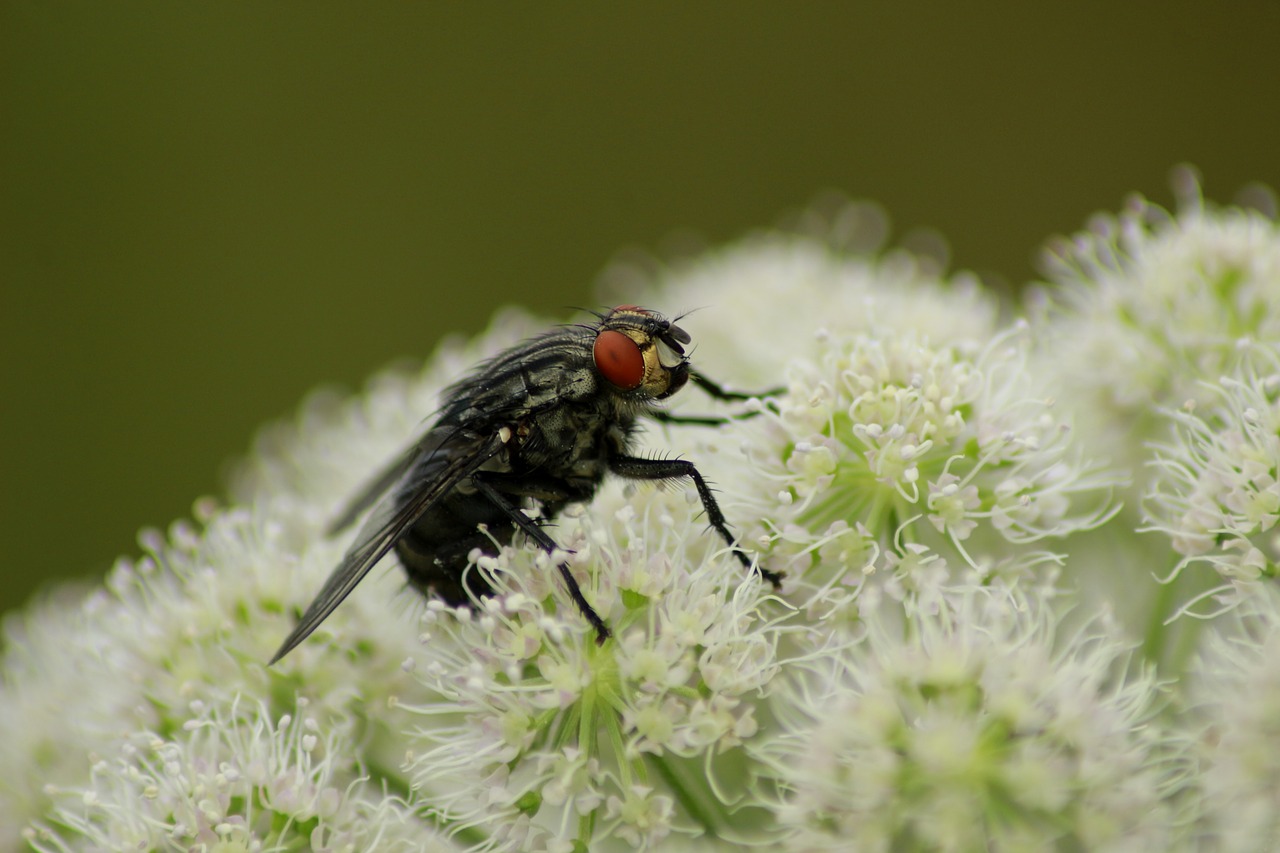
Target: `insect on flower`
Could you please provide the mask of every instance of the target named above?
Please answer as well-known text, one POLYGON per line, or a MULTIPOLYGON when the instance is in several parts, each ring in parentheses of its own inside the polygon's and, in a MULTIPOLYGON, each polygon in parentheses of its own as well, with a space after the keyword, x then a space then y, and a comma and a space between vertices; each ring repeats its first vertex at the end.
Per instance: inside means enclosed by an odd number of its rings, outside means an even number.
MULTIPOLYGON (((550 555, 557 546, 541 525, 522 510, 533 501, 545 523, 570 503, 590 501, 607 473, 638 480, 692 479, 711 527, 723 538, 742 565, 778 587, 781 575, 753 564, 737 544, 709 487, 693 463, 680 459, 649 459, 630 453, 640 416, 668 423, 716 425, 725 418, 672 416, 657 405, 691 381, 717 400, 745 400, 757 395, 732 393, 692 369, 684 350, 690 335, 658 313, 628 304, 596 316, 598 322, 560 327, 518 345, 479 365, 473 373, 448 388, 437 420, 409 450, 370 483, 331 526, 330 534, 346 527, 376 502, 376 507, 349 550, 270 662, 277 662, 317 628, 383 556, 394 549, 414 587, 456 606, 493 590, 479 572, 465 573, 472 550, 495 554, 495 544, 510 544, 518 530, 550 555)), ((585 599, 567 564, 556 566, 572 598, 603 644, 610 635, 609 627, 585 599)))

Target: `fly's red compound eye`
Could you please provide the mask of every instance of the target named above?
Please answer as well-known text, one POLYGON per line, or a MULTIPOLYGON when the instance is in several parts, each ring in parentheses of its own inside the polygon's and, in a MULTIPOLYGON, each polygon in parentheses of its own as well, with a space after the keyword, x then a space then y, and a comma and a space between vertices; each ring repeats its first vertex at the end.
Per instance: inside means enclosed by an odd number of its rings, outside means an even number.
POLYGON ((593 356, 596 367, 608 382, 625 390, 630 390, 639 386, 644 379, 644 359, 637 344, 629 336, 614 330, 605 330, 598 334, 594 344, 593 356))

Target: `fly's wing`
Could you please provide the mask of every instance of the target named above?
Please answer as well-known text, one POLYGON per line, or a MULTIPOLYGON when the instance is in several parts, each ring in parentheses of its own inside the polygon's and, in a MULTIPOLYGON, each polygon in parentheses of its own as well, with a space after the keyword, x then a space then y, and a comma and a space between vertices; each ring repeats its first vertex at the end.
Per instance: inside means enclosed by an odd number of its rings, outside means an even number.
MULTIPOLYGON (((274 664, 311 634, 332 612, 413 524, 458 483, 473 473, 502 449, 504 442, 498 431, 487 437, 459 431, 450 434, 431 450, 426 462, 441 461, 440 465, 424 464, 412 472, 417 484, 405 486, 413 489, 413 495, 396 508, 389 497, 382 502, 387 512, 375 512, 296 626, 267 665, 274 664)), ((411 470, 421 457, 419 445, 410 453, 407 461, 399 462, 378 479, 380 483, 393 469, 403 473, 411 470)), ((373 500, 362 495, 367 504, 373 500)))
POLYGON ((396 483, 400 481, 409 469, 422 453, 429 453, 432 449, 424 446, 425 440, 414 444, 374 479, 368 483, 356 497, 350 500, 341 514, 332 520, 326 529, 326 535, 332 536, 350 525, 396 483))

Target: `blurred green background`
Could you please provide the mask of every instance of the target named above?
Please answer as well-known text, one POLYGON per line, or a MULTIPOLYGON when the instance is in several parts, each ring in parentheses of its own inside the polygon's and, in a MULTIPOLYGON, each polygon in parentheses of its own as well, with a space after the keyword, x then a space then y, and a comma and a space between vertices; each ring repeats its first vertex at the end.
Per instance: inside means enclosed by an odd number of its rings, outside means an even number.
POLYGON ((1208 195, 1225 201, 1251 180, 1280 187, 1280 13, 1276 4, 1100 3, 879 4, 787 3, 439 5, 435 4, 27 2, 0 3, 0 536, 0 608, 14 607, 55 578, 102 573, 117 555, 136 553, 135 531, 189 514, 193 498, 220 492, 222 466, 249 447, 256 426, 290 414, 307 390, 325 382, 354 386, 397 356, 426 356, 443 333, 477 331, 500 303, 516 302, 560 316, 567 305, 590 303, 593 277, 616 251, 689 228, 716 242, 771 222, 829 187, 882 202, 901 231, 930 225, 949 239, 956 265, 1013 286, 1032 278, 1038 245, 1137 190, 1167 204, 1169 168, 1185 160, 1201 167, 1208 195))

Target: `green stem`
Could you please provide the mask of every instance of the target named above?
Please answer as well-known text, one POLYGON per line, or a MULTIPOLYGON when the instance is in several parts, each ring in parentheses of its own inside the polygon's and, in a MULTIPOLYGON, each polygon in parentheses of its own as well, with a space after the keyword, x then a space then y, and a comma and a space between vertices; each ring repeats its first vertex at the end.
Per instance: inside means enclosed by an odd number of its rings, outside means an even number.
POLYGON ((1177 641, 1169 656, 1169 668, 1170 672, 1182 675, 1186 670, 1192 658, 1199 649, 1198 642, 1200 634, 1205 624, 1203 620, 1189 618, 1181 620, 1180 630, 1177 636, 1177 641))
POLYGON ((469 849, 478 847, 483 843, 488 840, 488 836, 475 826, 457 831, 452 834, 452 839, 457 842, 460 848, 465 849, 469 849))
MULTIPOLYGON (((1193 656, 1199 651, 1198 642, 1205 625, 1205 620, 1197 618, 1188 617, 1179 619, 1176 623, 1177 630, 1173 635, 1170 647, 1166 653, 1167 674, 1178 677, 1184 674, 1193 656)), ((1186 601, 1209 590, 1211 586, 1219 584, 1221 579, 1213 573, 1185 572, 1176 580, 1180 601, 1186 601)))
POLYGON ((583 849, 587 849, 592 841, 594 836, 594 827, 596 812, 597 810, 593 809, 588 812, 580 816, 578 823, 578 840, 583 849))
MULTIPOLYGON (((578 731, 578 743, 587 766, 598 751, 596 735, 596 708, 597 696, 594 686, 585 690, 580 701, 581 708, 578 731)), ((593 809, 579 817, 578 826, 578 839, 584 848, 592 842, 594 835, 595 810, 593 809)))
POLYGON ((662 756, 648 755, 648 762, 654 766, 658 774, 667 784, 687 814, 704 828, 709 837, 715 837, 719 835, 718 827, 720 823, 718 811, 715 807, 696 795, 680 776, 675 768, 662 756))
POLYGON ((1147 661, 1160 669, 1165 652, 1164 646, 1168 633, 1165 622, 1177 596, 1175 588, 1178 579, 1171 579, 1160 585, 1154 600, 1142 646, 1142 654, 1147 661))
POLYGON ((378 786, 408 802, 412 793, 411 788, 407 781, 399 775, 398 771, 375 761, 365 761, 365 769, 369 777, 370 784, 378 786))

